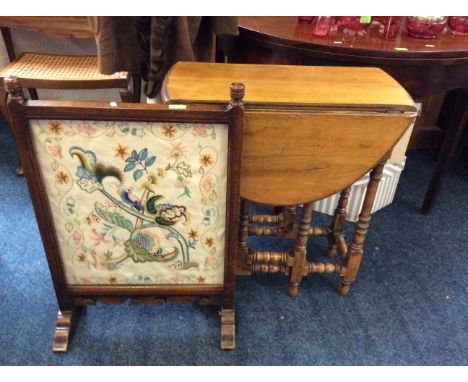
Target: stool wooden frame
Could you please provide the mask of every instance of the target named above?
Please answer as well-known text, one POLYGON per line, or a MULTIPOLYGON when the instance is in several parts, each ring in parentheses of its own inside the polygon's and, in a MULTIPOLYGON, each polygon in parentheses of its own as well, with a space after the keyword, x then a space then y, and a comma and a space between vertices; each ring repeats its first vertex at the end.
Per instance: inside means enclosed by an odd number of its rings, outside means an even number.
MULTIPOLYGON (((140 85, 141 79, 139 75, 133 75, 127 72, 120 72, 110 75, 103 75, 98 72, 97 56, 71 56, 24 52, 17 58, 13 58, 10 64, 0 70, 0 112, 9 121, 8 113, 6 104, 7 96, 3 83, 5 78, 10 76, 18 78, 21 82, 23 87, 28 89, 31 100, 38 100, 37 89, 80 90, 103 89, 110 89, 115 88, 119 89, 121 101, 139 103, 140 99, 140 85)), ((23 175, 23 170, 20 166, 17 170, 18 175, 23 175)))
POLYGON ((239 208, 240 199, 239 194, 240 164, 242 142, 243 104, 244 86, 240 84, 231 84, 231 101, 228 108, 221 106, 195 106, 182 110, 172 110, 166 105, 120 104, 114 108, 107 103, 85 102, 24 101, 20 80, 8 77, 5 82, 8 93, 8 107, 21 158, 25 165, 25 173, 43 242, 59 306, 53 350, 59 352, 67 351, 71 333, 80 307, 98 303, 119 304, 129 299, 131 304, 144 304, 161 305, 167 300, 176 303, 188 303, 196 301, 202 304, 221 305, 221 349, 235 349, 235 304, 234 300, 239 208), (144 285, 140 284, 118 285, 79 285, 67 284, 56 232, 46 191, 35 151, 29 126, 29 120, 58 119, 104 121, 158 121, 180 123, 208 123, 229 125, 227 155, 227 169, 225 238, 224 259, 224 283, 220 285, 195 285, 189 284, 167 285, 144 285))

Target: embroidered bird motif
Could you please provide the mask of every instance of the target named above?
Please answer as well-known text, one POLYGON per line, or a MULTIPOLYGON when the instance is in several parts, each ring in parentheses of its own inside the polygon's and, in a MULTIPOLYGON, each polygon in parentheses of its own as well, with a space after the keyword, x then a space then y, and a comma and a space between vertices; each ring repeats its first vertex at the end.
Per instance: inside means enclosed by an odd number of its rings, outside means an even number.
POLYGON ((121 200, 130 205, 138 211, 144 211, 144 208, 141 202, 141 198, 130 190, 129 188, 122 188, 119 193, 121 200))

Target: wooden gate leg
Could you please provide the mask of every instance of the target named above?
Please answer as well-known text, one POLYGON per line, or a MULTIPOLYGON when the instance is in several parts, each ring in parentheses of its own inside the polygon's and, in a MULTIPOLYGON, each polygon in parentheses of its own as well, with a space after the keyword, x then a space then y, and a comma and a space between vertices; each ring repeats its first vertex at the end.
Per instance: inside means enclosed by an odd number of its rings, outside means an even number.
POLYGON ((282 231, 284 235, 286 235, 292 231, 294 230, 295 221, 296 215, 296 205, 292 206, 287 206, 283 207, 283 211, 282 212, 284 217, 282 227, 282 231))
POLYGON ((349 187, 341 192, 339 201, 335 210, 331 226, 332 231, 329 237, 329 245, 326 254, 327 257, 332 258, 336 256, 337 250, 337 240, 338 236, 343 235, 344 226, 346 221, 346 210, 351 187, 349 187))
POLYGON ((293 263, 291 270, 290 281, 288 289, 288 296, 295 297, 298 293, 298 287, 303 275, 306 258, 306 249, 309 236, 309 230, 312 217, 313 202, 304 204, 300 222, 297 233, 293 263))
POLYGON ((363 255, 363 245, 370 221, 370 216, 374 201, 385 163, 385 161, 381 161, 370 173, 370 179, 359 218, 357 223, 355 232, 352 243, 349 247, 346 255, 344 261, 346 272, 341 278, 339 289, 340 294, 345 295, 349 293, 350 287, 356 277, 363 255))

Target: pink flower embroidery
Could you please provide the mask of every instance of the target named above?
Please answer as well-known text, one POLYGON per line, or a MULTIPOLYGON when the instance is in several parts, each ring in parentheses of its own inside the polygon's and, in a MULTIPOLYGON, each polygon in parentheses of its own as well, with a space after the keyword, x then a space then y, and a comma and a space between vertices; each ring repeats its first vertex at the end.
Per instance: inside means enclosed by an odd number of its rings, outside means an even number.
POLYGON ((56 145, 46 145, 46 147, 49 152, 52 156, 57 157, 61 159, 63 159, 62 150, 60 146, 56 145))
POLYGON ((92 234, 90 238, 95 241, 95 246, 97 246, 101 244, 102 243, 109 243, 110 241, 105 239, 104 235, 101 234, 97 232, 95 228, 92 229, 92 234))
POLYGON ((80 124, 76 126, 76 130, 77 129, 79 133, 86 134, 84 135, 90 136, 96 133, 97 129, 96 127, 81 125, 83 124, 80 124))
POLYGON ((201 182, 201 186, 206 193, 208 193, 212 190, 213 186, 213 181, 211 176, 205 176, 201 182))
POLYGON ((207 129, 207 125, 205 124, 197 124, 193 126, 192 130, 192 134, 195 136, 200 136, 205 134, 207 129))
POLYGON ((81 243, 82 236, 79 231, 75 231, 73 237, 74 244, 77 246, 81 243))
POLYGON ((205 267, 212 269, 216 269, 218 266, 218 262, 216 258, 212 256, 207 256, 205 259, 205 267))
POLYGON ((185 188, 189 183, 189 179, 180 177, 179 176, 176 182, 176 187, 183 188, 185 188))

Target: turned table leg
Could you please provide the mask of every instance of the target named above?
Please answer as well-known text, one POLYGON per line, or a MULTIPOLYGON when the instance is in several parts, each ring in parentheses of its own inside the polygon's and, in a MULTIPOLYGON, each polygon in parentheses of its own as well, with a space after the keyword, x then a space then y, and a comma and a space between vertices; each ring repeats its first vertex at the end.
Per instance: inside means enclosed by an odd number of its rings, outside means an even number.
POLYGON ((339 201, 335 210, 331 226, 331 231, 329 238, 329 243, 328 248, 326 254, 327 257, 332 258, 336 256, 337 250, 337 245, 338 237, 343 235, 344 226, 346 221, 346 211, 349 195, 352 188, 349 187, 341 192, 339 201))
POLYGON ((348 248, 344 261, 346 272, 341 278, 339 289, 340 294, 345 295, 349 293, 350 287, 356 277, 363 255, 363 246, 369 225, 372 208, 385 163, 384 161, 378 164, 370 173, 370 178, 360 215, 357 223, 355 232, 352 243, 348 248))
POLYGON ((306 258, 306 250, 309 234, 309 230, 312 217, 313 203, 305 203, 303 209, 300 222, 298 227, 294 255, 293 264, 291 270, 290 281, 288 289, 288 296, 295 297, 298 293, 298 287, 303 275, 306 258))
POLYGON ((78 312, 78 308, 74 308, 71 310, 58 311, 57 320, 54 338, 53 347, 53 352, 67 352, 71 335, 73 331, 76 319, 78 312))

